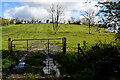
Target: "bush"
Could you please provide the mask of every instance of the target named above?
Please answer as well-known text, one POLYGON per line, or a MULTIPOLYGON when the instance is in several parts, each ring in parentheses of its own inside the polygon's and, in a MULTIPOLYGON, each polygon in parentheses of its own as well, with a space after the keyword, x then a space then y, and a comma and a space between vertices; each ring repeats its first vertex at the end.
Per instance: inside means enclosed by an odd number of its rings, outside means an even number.
POLYGON ((78 73, 73 75, 73 79, 76 80, 93 80, 94 78, 94 74, 90 69, 87 68, 83 69, 78 75, 78 73))
POLYGON ((62 73, 63 74, 67 74, 72 75, 70 76, 74 79, 72 80, 109 80, 113 79, 118 80, 120 79, 120 63, 119 65, 120 59, 120 52, 119 54, 118 49, 116 45, 110 44, 105 44, 99 43, 97 44, 86 50, 85 49, 85 54, 87 58, 87 62, 85 59, 83 55, 81 53, 80 56, 79 63, 77 60, 75 56, 75 55, 68 54, 64 55, 56 55, 55 59, 57 60, 60 65, 61 65, 60 70, 62 73))
POLYGON ((119 65, 120 59, 120 55, 119 57, 120 53, 118 51, 117 46, 110 44, 101 44, 93 46, 92 47, 92 48, 86 52, 86 55, 89 61, 88 62, 87 67, 88 65, 90 69, 91 67, 91 69, 95 74, 97 80, 110 80, 108 79, 112 76, 118 76, 120 73, 120 63, 119 65), (117 72, 117 73, 115 72, 116 70, 117 72))
POLYGON ((16 24, 22 24, 22 22, 20 21, 16 21, 16 24))
POLYGON ((9 23, 8 19, 3 19, 2 17, 2 21, 1 25, 4 26, 8 26, 9 24, 9 23))

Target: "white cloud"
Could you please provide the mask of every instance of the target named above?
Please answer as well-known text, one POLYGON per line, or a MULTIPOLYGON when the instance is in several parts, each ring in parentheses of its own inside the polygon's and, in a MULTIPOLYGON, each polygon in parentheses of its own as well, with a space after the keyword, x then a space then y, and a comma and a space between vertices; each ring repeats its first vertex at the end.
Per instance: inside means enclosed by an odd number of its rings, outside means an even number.
POLYGON ((17 7, 6 10, 4 16, 7 18, 12 17, 13 18, 26 19, 26 20, 29 19, 27 20, 32 19, 42 19, 46 18, 47 12, 47 10, 43 8, 39 7, 35 8, 37 7, 22 6, 21 7, 17 7))
POLYGON ((13 18, 28 19, 39 19, 43 20, 41 19, 45 20, 48 19, 48 14, 47 10, 48 10, 50 5, 53 3, 57 3, 57 2, 61 4, 63 6, 64 12, 64 19, 68 20, 71 16, 77 18, 77 17, 81 19, 83 16, 80 15, 80 11, 85 11, 89 9, 93 9, 97 12, 99 9, 94 7, 95 3, 96 5, 97 3, 98 2, 94 1, 90 3, 85 3, 86 0, 75 0, 77 1, 71 0, 63 0, 65 1, 61 0, 25 0, 20 2, 25 5, 23 6, 12 8, 8 8, 10 9, 5 10, 4 15, 4 17, 9 18, 13 18), (72 12, 72 10, 76 10, 76 12, 72 12))

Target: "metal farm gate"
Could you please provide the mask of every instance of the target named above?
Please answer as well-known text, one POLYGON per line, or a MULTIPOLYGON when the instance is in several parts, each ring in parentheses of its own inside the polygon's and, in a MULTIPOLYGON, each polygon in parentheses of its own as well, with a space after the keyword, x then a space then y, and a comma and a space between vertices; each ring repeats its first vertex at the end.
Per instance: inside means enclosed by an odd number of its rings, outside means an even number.
POLYGON ((10 37, 8 40, 8 50, 10 55, 13 51, 23 51, 27 52, 38 51, 42 51, 49 54, 49 53, 53 54, 57 53, 61 53, 65 54, 66 52, 66 38, 62 38, 48 39, 16 39, 12 40, 10 37))

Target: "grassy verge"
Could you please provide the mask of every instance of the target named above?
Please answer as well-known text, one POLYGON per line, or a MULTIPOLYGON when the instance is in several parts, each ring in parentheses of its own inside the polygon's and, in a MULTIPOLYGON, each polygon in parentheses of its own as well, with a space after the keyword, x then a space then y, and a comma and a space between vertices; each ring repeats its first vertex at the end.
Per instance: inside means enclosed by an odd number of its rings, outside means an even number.
POLYGON ((2 69, 6 69, 13 64, 15 64, 18 59, 17 54, 18 56, 18 52, 13 53, 10 55, 9 55, 7 50, 2 50, 2 69))

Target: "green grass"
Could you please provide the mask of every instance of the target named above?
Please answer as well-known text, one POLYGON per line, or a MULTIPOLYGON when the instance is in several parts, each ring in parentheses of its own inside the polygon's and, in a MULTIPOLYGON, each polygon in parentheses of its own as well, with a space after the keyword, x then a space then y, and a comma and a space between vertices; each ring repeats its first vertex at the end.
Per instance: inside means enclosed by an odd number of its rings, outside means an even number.
POLYGON ((6 58, 2 60, 2 69, 7 69, 11 64, 15 64, 17 60, 16 57, 12 56, 7 56, 6 58))
POLYGON ((82 46, 83 41, 86 41, 88 44, 90 46, 96 44, 100 39, 103 42, 109 42, 114 41, 114 39, 115 33, 104 33, 104 29, 102 28, 101 27, 102 32, 100 33, 96 32, 97 28, 98 27, 91 27, 91 34, 88 34, 89 30, 88 26, 82 25, 66 24, 59 24, 60 26, 58 33, 56 34, 53 33, 52 24, 48 23, 47 24, 43 23, 39 24, 22 24, 14 25, 4 26, 0 28, 1 30, 2 28, 2 49, 6 49, 7 51, 8 47, 8 38, 17 39, 38 39, 47 38, 45 39, 50 38, 61 38, 66 37, 67 39, 67 47, 77 47, 77 45, 79 42, 82 46))

